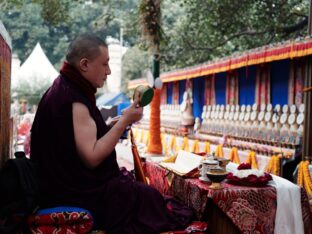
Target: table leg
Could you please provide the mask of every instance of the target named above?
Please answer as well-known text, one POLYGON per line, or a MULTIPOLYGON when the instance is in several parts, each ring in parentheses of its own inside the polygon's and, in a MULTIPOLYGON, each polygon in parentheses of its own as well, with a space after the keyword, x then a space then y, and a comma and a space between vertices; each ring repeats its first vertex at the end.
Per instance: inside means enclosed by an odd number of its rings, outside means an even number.
POLYGON ((217 206, 212 200, 213 199, 208 199, 207 205, 204 214, 203 220, 208 220, 208 227, 210 232, 208 233, 227 234, 237 234, 241 233, 239 230, 232 222, 217 206))

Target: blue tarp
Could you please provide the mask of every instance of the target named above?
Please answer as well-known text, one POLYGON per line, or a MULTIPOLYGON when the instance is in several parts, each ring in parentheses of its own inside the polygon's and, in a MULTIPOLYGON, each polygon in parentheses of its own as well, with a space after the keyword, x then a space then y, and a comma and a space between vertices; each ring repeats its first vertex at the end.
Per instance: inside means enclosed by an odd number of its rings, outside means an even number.
POLYGON ((130 103, 130 99, 122 92, 118 93, 106 93, 102 95, 96 99, 96 105, 99 106, 113 106, 118 105, 121 103, 130 103))

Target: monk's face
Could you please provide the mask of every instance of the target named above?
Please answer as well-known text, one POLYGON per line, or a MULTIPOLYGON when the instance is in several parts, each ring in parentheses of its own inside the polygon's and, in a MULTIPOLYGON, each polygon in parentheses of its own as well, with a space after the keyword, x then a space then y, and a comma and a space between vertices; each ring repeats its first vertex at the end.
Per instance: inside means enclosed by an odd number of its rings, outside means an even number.
POLYGON ((109 65, 109 59, 108 48, 102 46, 98 49, 100 49, 100 54, 91 60, 88 61, 88 65, 87 69, 83 75, 95 88, 99 88, 103 86, 105 81, 107 78, 107 76, 111 74, 111 71, 109 65))

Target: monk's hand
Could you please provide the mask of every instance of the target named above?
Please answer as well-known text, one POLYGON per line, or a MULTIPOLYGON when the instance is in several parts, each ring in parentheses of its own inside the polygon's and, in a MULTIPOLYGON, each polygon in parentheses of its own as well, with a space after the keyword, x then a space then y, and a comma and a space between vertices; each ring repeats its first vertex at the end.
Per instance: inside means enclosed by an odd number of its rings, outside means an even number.
POLYGON ((130 106, 122 111, 122 118, 125 118, 127 120, 128 124, 129 125, 140 120, 142 118, 143 114, 143 107, 140 107, 139 104, 139 98, 137 97, 130 106))
POLYGON ((139 95, 135 95, 132 105, 137 108, 141 107, 140 106, 139 101, 140 103, 140 95, 138 94, 139 95))

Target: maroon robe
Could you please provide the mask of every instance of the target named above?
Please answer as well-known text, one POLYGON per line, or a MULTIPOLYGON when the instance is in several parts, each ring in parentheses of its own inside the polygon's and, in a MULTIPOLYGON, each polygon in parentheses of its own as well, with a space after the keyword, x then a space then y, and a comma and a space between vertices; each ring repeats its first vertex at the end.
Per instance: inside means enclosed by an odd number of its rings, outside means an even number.
POLYGON ((41 196, 41 207, 68 206, 78 206, 89 210, 93 215, 95 222, 95 228, 103 229, 110 233, 139 233, 146 234, 184 228, 190 221, 191 213, 186 211, 182 216, 171 214, 166 207, 166 203, 160 193, 152 187, 134 181, 127 171, 120 171, 117 163, 115 150, 97 167, 89 170, 83 163, 77 153, 74 136, 72 106, 75 101, 85 104, 96 124, 97 130, 97 139, 101 138, 109 129, 103 120, 99 111, 94 102, 78 84, 70 78, 60 75, 44 95, 39 104, 31 132, 31 158, 39 164, 41 196))

